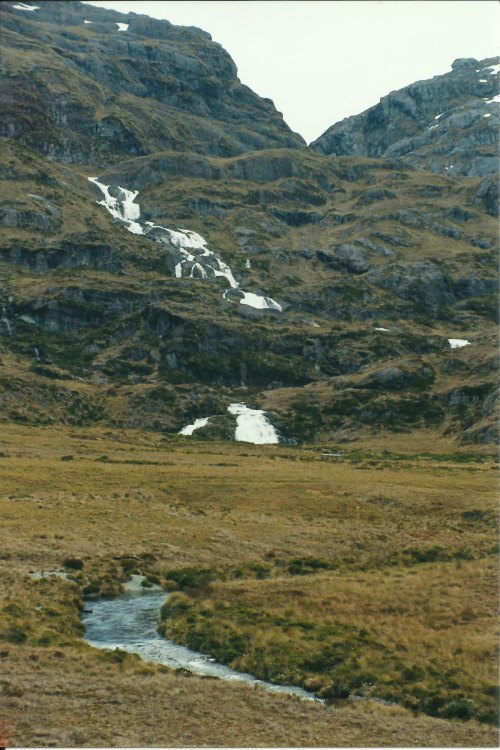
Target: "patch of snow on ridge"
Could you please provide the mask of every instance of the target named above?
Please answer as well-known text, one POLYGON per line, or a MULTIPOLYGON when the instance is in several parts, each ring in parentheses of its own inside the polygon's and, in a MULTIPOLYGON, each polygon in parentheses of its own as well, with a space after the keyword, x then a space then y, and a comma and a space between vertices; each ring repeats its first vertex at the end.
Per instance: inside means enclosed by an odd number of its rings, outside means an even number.
POLYGON ((494 64, 496 65, 489 66, 483 69, 484 70, 488 70, 490 71, 490 75, 496 74, 500 72, 500 64, 494 64))
POLYGON ((389 332, 391 330, 383 327, 375 327, 375 329, 373 330, 385 332, 389 332))
POLYGON ((18 3, 20 4, 12 5, 13 8, 26 11, 34 11, 40 8, 40 6, 31 6, 24 3, 18 3))
POLYGON ((437 115, 433 118, 436 120, 440 119, 443 115, 445 113, 441 113, 437 115))
POLYGON ((489 104, 496 103, 500 103, 500 94, 495 95, 492 99, 484 99, 485 103, 489 104))
POLYGON ((194 423, 186 426, 180 430, 178 434, 190 436, 196 430, 204 426, 208 423, 209 419, 208 417, 206 418, 200 418, 196 419, 194 423))
POLYGON ((92 21, 86 20, 84 20, 84 24, 92 24, 92 21))
POLYGON ((255 444, 275 444, 279 443, 279 439, 275 429, 267 418, 262 410, 257 410, 251 409, 243 403, 233 403, 228 407, 228 411, 236 417, 235 441, 247 442, 255 444))
POLYGON ((122 23, 118 22, 116 22, 116 24, 118 27, 118 31, 126 31, 128 30, 129 24, 122 23))
POLYGON ((483 118, 487 118, 491 117, 491 113, 486 113, 488 114, 484 114, 483 117, 483 118))
POLYGON ((448 340, 451 349, 461 348, 471 344, 468 340, 460 339, 456 339, 450 338, 448 340))

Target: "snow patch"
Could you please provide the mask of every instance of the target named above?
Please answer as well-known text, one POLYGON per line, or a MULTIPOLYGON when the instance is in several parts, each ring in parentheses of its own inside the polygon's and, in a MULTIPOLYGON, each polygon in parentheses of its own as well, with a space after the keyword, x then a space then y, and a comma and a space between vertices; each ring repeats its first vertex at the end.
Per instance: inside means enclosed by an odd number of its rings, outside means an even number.
POLYGON ((488 70, 490 71, 490 75, 492 75, 496 74, 500 72, 500 64, 494 64, 496 65, 489 66, 483 69, 484 70, 488 70))
POLYGON ((228 410, 231 414, 236 416, 235 441, 247 442, 255 444, 275 444, 279 443, 279 439, 275 429, 267 418, 262 410, 255 410, 248 407, 243 403, 234 403, 229 405, 228 410))
POLYGON ((488 104, 496 103, 500 103, 500 94, 497 94, 496 96, 491 99, 484 99, 485 103, 488 104))
POLYGON ((84 20, 84 24, 92 24, 92 21, 86 20, 84 20))
POLYGON ((491 117, 491 113, 486 113, 488 114, 484 114, 483 117, 483 118, 487 118, 491 117))
POLYGON ((487 79, 479 79, 479 82, 483 83, 487 83, 487 79))
POLYGON ((180 430, 178 434, 182 435, 186 435, 188 436, 192 435, 194 431, 205 426, 209 421, 209 417, 205 418, 200 418, 196 419, 194 423, 186 426, 180 430))
POLYGON ((383 327, 375 327, 375 329, 373 330, 385 332, 389 332, 391 330, 383 327))
POLYGON ((20 4, 12 5, 13 8, 26 11, 34 11, 40 8, 40 6, 31 6, 24 3, 18 3, 20 4))
POLYGON ((127 31, 129 27, 129 24, 122 23, 118 22, 116 22, 116 24, 118 27, 118 31, 127 31))
POLYGON ((438 124, 436 124, 431 126, 427 129, 430 130, 437 128, 440 125, 438 124))
POLYGON ((434 117, 435 121, 436 120, 440 119, 443 115, 444 114, 443 112, 439 114, 434 117))
POLYGON ((468 340, 450 338, 448 340, 451 349, 455 349, 464 347, 471 344, 468 340))
POLYGON ((245 266, 246 269, 250 269, 251 268, 251 264, 249 259, 246 259, 245 266))

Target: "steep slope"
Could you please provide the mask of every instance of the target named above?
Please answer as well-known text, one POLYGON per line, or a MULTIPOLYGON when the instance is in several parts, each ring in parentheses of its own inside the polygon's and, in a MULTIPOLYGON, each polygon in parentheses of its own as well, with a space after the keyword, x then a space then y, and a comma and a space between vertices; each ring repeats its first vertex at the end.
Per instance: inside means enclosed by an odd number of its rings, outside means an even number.
POLYGON ((499 167, 498 147, 499 111, 499 58, 494 58, 478 61, 472 58, 455 60, 451 72, 409 85, 382 98, 378 104, 362 113, 335 124, 311 144, 312 149, 322 154, 382 157, 401 157, 408 163, 421 169, 458 175, 481 176, 498 173, 499 167))
POLYGON ((12 3, 1 3, 3 81, 0 93, 3 104, 0 120, 0 134, 18 139, 51 159, 66 163, 111 164, 128 157, 167 149, 228 156, 255 149, 277 146, 300 147, 304 145, 302 138, 291 132, 270 100, 261 99, 239 81, 235 64, 219 44, 212 42, 209 34, 199 29, 174 26, 168 22, 131 14, 123 14, 77 3, 44 2, 31 13, 12 3))
POLYGON ((237 416, 233 403, 265 408, 283 440, 353 440, 357 435, 424 428, 462 440, 487 442, 495 438, 495 352, 497 223, 494 217, 495 185, 491 178, 454 178, 418 170, 395 159, 326 156, 304 147, 271 106, 238 83, 229 57, 201 31, 71 3, 45 3, 36 11, 5 9, 7 31, 2 42, 13 63, 5 78, 11 104, 3 113, 6 129, 0 153, 5 178, 0 199, 0 386, 4 419, 34 423, 106 424, 176 431, 198 420, 195 436, 234 438, 237 416), (175 81, 193 80, 193 101, 152 96, 153 77, 159 85, 170 74, 175 81), (220 107, 209 111, 204 87, 208 54, 220 85, 220 107), (143 65, 150 96, 136 88, 145 48, 152 46, 159 65, 143 65), (115 112, 128 131, 118 128, 110 141, 100 124, 102 112, 115 112), (236 141, 230 156, 216 149, 221 126, 236 141), (72 48, 63 55, 51 49, 55 44, 72 48), (237 109, 242 90, 248 105, 237 109), (203 120, 207 139, 195 128, 203 120), (189 121, 189 139, 180 137, 189 121), (39 77, 32 89, 28 74, 39 77))

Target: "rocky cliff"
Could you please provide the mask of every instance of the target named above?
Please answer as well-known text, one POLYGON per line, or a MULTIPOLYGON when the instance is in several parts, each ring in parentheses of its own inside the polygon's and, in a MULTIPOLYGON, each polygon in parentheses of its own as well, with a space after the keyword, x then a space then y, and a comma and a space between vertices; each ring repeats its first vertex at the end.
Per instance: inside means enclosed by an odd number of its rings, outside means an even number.
POLYGON ((229 55, 201 29, 174 26, 168 22, 133 14, 126 15, 77 3, 44 1, 35 11, 28 11, 5 2, 0 8, 3 40, 0 134, 17 139, 51 159, 63 163, 109 165, 126 158, 167 150, 223 156, 231 156, 251 150, 281 146, 300 148, 305 144, 300 136, 291 132, 270 100, 260 98, 238 80, 236 67, 229 55))
POLYGON ((457 177, 417 168, 405 160, 380 156, 329 156, 306 147, 300 137, 290 131, 269 100, 263 100, 239 82, 232 59, 206 33, 131 14, 123 15, 74 2, 44 3, 32 11, 24 4, 1 5, 4 49, 1 168, 4 177, 0 201, 0 391, 2 418, 31 423, 105 424, 178 432, 184 425, 208 418, 194 435, 234 438, 234 420, 227 406, 238 401, 266 409, 283 440, 339 441, 387 431, 424 429, 465 441, 491 441, 495 436, 497 188, 493 177, 457 177))
POLYGON ((409 85, 382 98, 378 104, 361 113, 333 125, 310 145, 312 149, 322 154, 382 157, 401 157, 406 162, 419 168, 451 175, 483 176, 498 173, 500 164, 498 152, 499 110, 499 58, 480 60, 466 58, 453 61, 451 72, 409 85))

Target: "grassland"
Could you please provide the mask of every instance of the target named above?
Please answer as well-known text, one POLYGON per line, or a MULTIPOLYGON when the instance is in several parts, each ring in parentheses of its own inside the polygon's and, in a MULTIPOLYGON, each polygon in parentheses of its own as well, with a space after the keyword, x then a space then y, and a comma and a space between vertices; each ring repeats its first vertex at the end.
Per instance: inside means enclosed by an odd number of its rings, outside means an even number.
POLYGON ((188 745, 257 746, 496 746, 497 694, 496 486, 494 457, 480 450, 462 453, 443 441, 425 444, 393 437, 376 452, 366 444, 337 456, 323 457, 332 447, 297 448, 198 441, 135 431, 58 427, 33 428, 2 424, 0 506, 2 525, 0 656, 2 660, 2 731, 11 745, 38 746, 184 746, 188 745), (83 642, 79 613, 84 591, 113 595, 132 572, 140 572, 170 589, 183 589, 172 596, 167 632, 234 665, 278 681, 304 684, 329 699, 326 707, 193 676, 188 678, 130 656, 97 652, 83 642), (34 580, 29 573, 65 567, 71 578, 34 580), (351 700, 354 695, 386 698, 396 705, 351 700))

